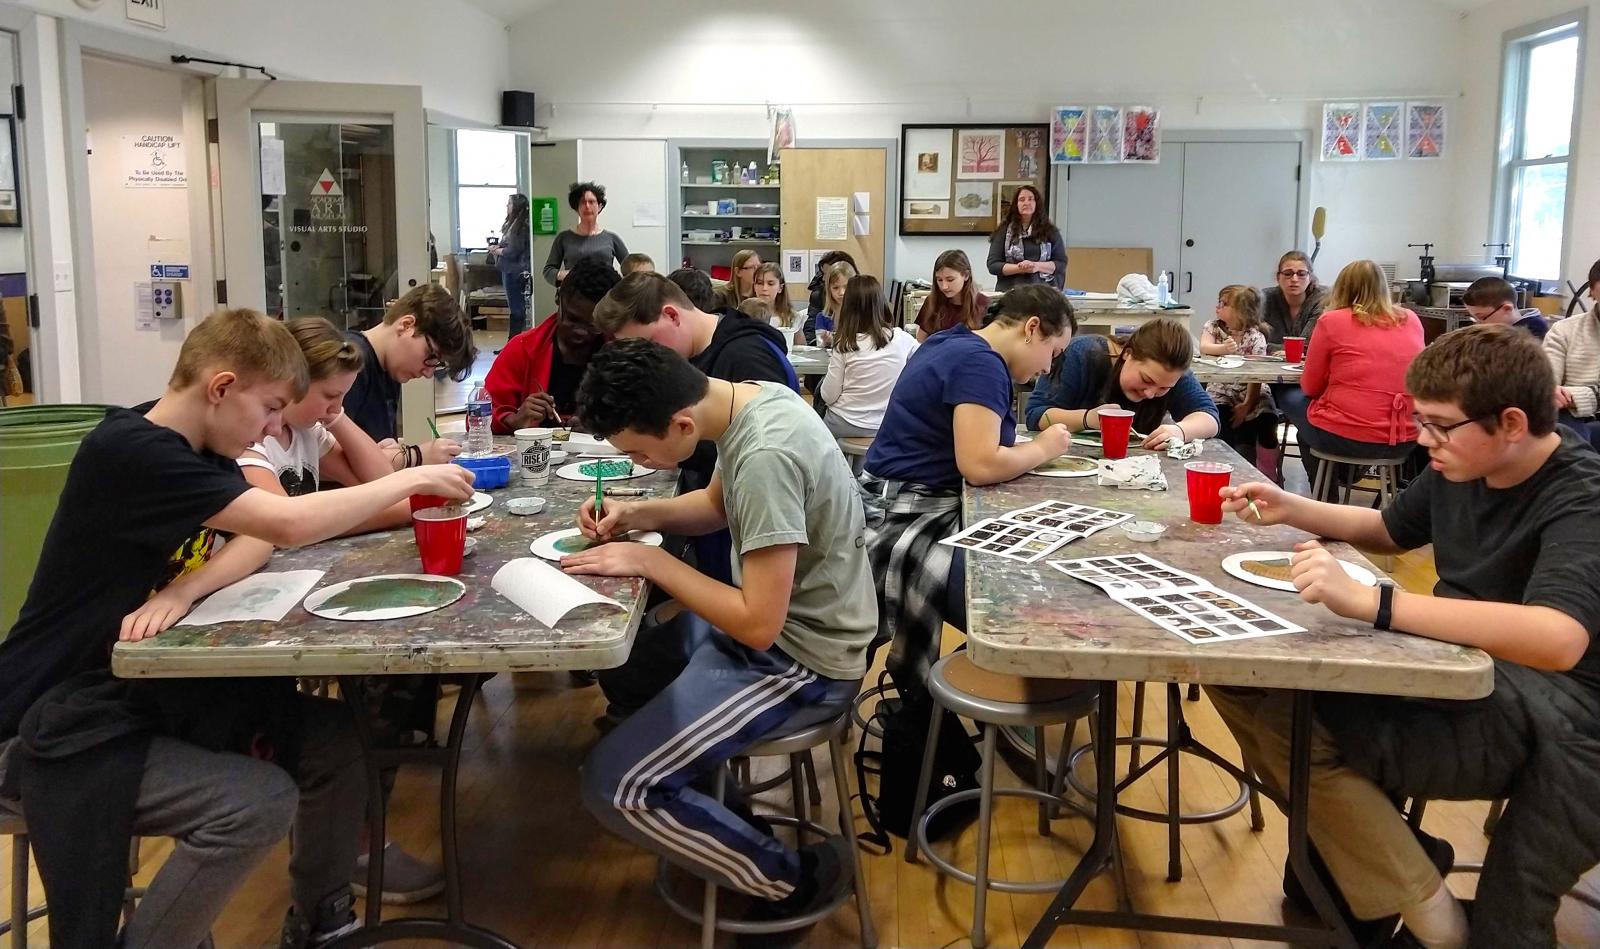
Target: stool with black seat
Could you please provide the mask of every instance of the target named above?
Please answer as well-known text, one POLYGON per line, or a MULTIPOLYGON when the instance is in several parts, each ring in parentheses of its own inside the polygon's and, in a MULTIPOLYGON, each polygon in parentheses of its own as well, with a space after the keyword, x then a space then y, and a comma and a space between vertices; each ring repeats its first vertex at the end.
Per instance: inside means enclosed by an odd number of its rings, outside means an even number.
MULTIPOLYGON (((988 890, 1012 893, 1057 892, 1066 880, 1020 881, 991 879, 988 871, 993 801, 995 796, 1028 798, 1039 802, 1039 833, 1046 837, 1062 802, 1061 768, 1053 782, 1046 772, 1044 727, 1072 723, 1092 715, 1098 700, 1098 683, 1073 680, 1029 678, 989 672, 974 665, 963 650, 940 659, 930 671, 929 688, 934 704, 906 849, 906 861, 915 863, 920 849, 938 871, 976 888, 971 943, 977 949, 986 945, 985 919, 988 890), (944 710, 978 723, 982 732, 979 789, 953 793, 928 808, 927 797, 944 710), (977 796, 980 802, 975 874, 961 870, 931 847, 927 836, 929 823, 943 810, 977 796), (1034 734, 1036 788, 996 788, 993 781, 998 731, 1005 726, 1032 727, 1034 734)), ((1125 901, 1119 866, 1114 869, 1120 902, 1125 901)), ((1060 760, 1066 760, 1067 750, 1063 747, 1060 760)), ((1068 727, 1065 742, 1075 729, 1068 727)))
MULTIPOLYGON (((717 932, 768 934, 802 929, 828 917, 853 896, 858 910, 862 949, 873 949, 877 945, 854 826, 843 741, 850 723, 848 710, 831 719, 785 735, 769 738, 743 751, 743 758, 785 757, 789 759, 787 772, 791 779, 794 811, 792 815, 761 815, 773 825, 794 828, 798 844, 805 844, 807 833, 825 838, 830 831, 811 817, 802 777, 812 749, 826 744, 829 750, 839 813, 839 828, 851 851, 852 886, 840 899, 802 916, 776 920, 719 919, 717 908, 719 887, 709 882, 705 883, 702 909, 697 911, 673 893, 667 877, 668 861, 657 860, 656 891, 675 913, 701 925, 703 949, 714 949, 717 932)), ((713 780, 713 798, 719 802, 724 800, 729 769, 718 767, 713 780)))

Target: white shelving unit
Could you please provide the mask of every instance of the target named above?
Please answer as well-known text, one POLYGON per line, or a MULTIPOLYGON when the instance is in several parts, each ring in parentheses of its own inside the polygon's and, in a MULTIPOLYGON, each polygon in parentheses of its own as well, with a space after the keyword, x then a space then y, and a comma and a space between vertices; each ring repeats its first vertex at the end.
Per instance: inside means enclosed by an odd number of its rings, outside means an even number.
POLYGON ((781 185, 731 181, 711 182, 713 161, 727 162, 729 176, 736 176, 753 161, 762 175, 767 169, 765 144, 757 142, 684 142, 669 150, 672 174, 679 179, 675 259, 687 259, 692 266, 710 272, 715 268, 729 268, 735 253, 746 248, 756 250, 764 261, 775 260, 780 243, 778 223, 781 185), (711 213, 709 202, 733 200, 735 209, 730 213, 711 213), (688 180, 683 180, 683 164, 688 166, 688 180))

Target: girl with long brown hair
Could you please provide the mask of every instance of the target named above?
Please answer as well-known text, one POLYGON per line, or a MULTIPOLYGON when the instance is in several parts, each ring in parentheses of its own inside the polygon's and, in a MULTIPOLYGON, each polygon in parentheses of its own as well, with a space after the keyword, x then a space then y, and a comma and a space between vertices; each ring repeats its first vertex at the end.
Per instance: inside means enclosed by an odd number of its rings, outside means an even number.
POLYGON ((850 278, 847 282, 835 332, 834 347, 818 395, 828 407, 823 420, 837 437, 868 437, 876 435, 897 380, 918 343, 903 329, 894 325, 878 279, 867 274, 850 278))
POLYGON ((989 298, 980 292, 973 280, 972 269, 967 255, 962 250, 947 250, 937 257, 933 268, 934 288, 926 298, 915 319, 919 341, 959 323, 972 330, 980 329, 989 305, 989 298))
POLYGON ((786 345, 793 344, 804 345, 803 331, 790 302, 786 283, 781 269, 777 263, 768 262, 760 265, 756 270, 753 283, 754 297, 769 306, 773 312, 772 323, 785 337, 786 345))

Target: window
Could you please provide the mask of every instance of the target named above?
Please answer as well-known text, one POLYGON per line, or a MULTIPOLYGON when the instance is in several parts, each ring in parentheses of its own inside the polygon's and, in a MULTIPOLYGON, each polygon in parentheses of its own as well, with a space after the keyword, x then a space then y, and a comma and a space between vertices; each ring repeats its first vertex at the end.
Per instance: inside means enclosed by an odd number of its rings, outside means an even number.
POLYGON ((490 236, 499 237, 505 217, 507 198, 518 191, 518 150, 520 137, 514 133, 491 130, 461 129, 455 132, 457 203, 457 246, 464 249, 486 247, 490 236))
POLYGON ((1496 181, 1495 232, 1510 245, 1512 275, 1555 282, 1562 276, 1569 172, 1577 111, 1578 70, 1582 51, 1582 23, 1569 20, 1507 36, 1498 176, 1496 181))

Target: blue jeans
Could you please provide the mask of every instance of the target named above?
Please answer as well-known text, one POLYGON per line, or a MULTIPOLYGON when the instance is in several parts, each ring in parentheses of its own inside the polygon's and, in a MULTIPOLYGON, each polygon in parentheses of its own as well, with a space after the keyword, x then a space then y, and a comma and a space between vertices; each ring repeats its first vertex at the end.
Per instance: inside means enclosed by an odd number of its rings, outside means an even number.
POLYGON ((708 881, 763 899, 778 900, 792 893, 800 875, 799 853, 756 828, 695 785, 746 749, 770 736, 789 733, 842 714, 858 694, 860 681, 829 679, 803 666, 775 647, 761 652, 741 644, 694 615, 685 612, 667 623, 639 630, 637 650, 622 668, 602 674, 602 683, 637 696, 656 689, 651 698, 596 745, 583 766, 581 784, 584 805, 608 829, 708 881))
POLYGON ((1600 419, 1592 418, 1586 419, 1578 418, 1566 410, 1558 410, 1558 423, 1571 429, 1581 437, 1585 438, 1591 446, 1600 449, 1600 419))
POLYGON ((1405 458, 1415 449, 1415 442, 1405 442, 1395 445, 1352 440, 1318 428, 1308 421, 1307 415, 1311 399, 1297 386, 1284 386, 1282 390, 1275 386, 1273 392, 1280 409, 1297 430, 1302 460, 1310 485, 1315 488, 1319 460, 1312 453, 1313 449, 1332 454, 1375 459, 1405 458))
POLYGON ((529 328, 525 292, 526 284, 521 273, 501 272, 502 284, 506 295, 509 314, 509 331, 508 338, 515 337, 529 328))

